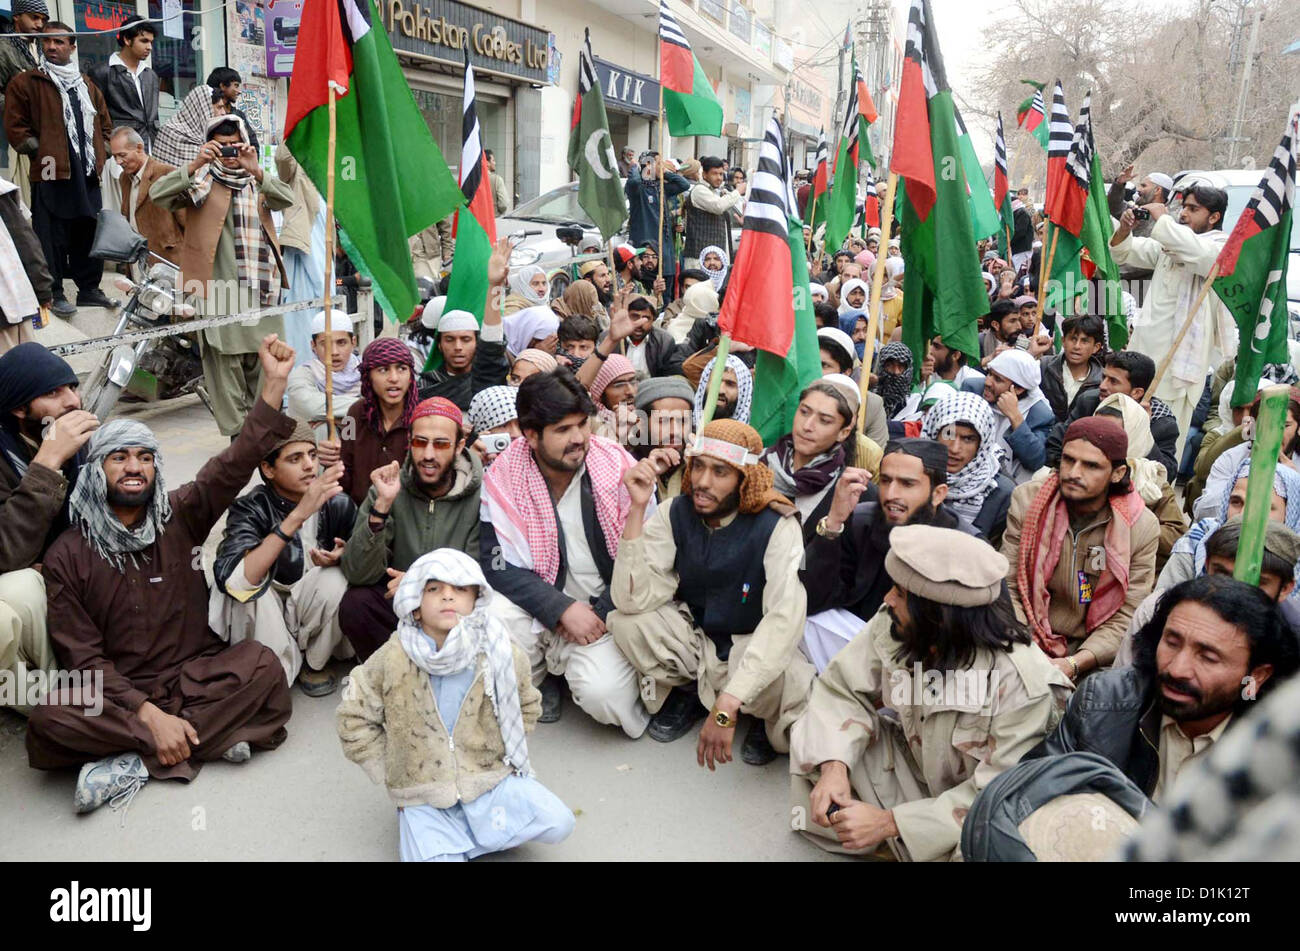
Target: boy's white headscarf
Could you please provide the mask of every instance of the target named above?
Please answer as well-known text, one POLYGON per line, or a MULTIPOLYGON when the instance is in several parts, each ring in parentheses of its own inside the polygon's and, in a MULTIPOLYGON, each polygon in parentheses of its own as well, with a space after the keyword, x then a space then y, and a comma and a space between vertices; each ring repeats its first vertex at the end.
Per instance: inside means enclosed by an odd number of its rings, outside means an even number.
POLYGON ((487 668, 484 686, 499 725, 506 752, 505 761, 521 776, 532 775, 527 749, 511 640, 502 623, 486 610, 493 594, 477 561, 457 549, 442 548, 421 556, 406 571, 394 595, 393 609, 398 618, 398 635, 403 648, 413 663, 427 674, 440 676, 456 673, 475 663, 479 654, 484 656, 487 668), (479 593, 473 612, 463 618, 448 635, 440 650, 413 616, 419 609, 427 583, 435 580, 459 586, 477 585, 479 593))

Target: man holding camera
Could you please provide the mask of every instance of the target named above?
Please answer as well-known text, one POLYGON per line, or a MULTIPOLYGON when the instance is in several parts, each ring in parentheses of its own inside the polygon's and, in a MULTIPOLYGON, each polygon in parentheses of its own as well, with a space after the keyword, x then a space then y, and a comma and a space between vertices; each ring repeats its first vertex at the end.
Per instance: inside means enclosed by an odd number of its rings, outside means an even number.
MULTIPOLYGON (((1151 172, 1142 178, 1136 187, 1136 200, 1131 207, 1137 208, 1155 202, 1167 204, 1172 193, 1173 182, 1169 175, 1159 172, 1151 172)), ((1118 219, 1130 205, 1127 200, 1127 187, 1134 177, 1134 167, 1130 164, 1124 169, 1111 186, 1107 194, 1108 210, 1112 217, 1118 219)), ((1145 296, 1146 285, 1152 275, 1152 269, 1128 264, 1119 268, 1120 279, 1135 297, 1136 302, 1139 307, 1145 296)), ((1154 221, 1146 212, 1135 212, 1136 221, 1132 232, 1135 237, 1149 238, 1154 221)))
POLYGON ((1207 295, 1192 326, 1175 351, 1173 345, 1227 237, 1221 228, 1227 205, 1227 192, 1211 184, 1193 182, 1184 193, 1176 221, 1164 202, 1156 201, 1124 211, 1110 242, 1116 265, 1152 268, 1152 275, 1127 348, 1150 355, 1160 363, 1173 349, 1172 361, 1153 393, 1169 406, 1178 422, 1179 437, 1174 458, 1181 458, 1183 445, 1209 369, 1235 350, 1235 329, 1232 320, 1214 294, 1207 295), (1140 211, 1148 214, 1152 222, 1149 238, 1132 234, 1140 211))
MULTIPOLYGON (((148 192, 155 205, 167 210, 186 209, 186 225, 180 253, 181 286, 207 316, 246 313, 278 302, 280 289, 288 283, 270 212, 291 206, 294 194, 284 183, 262 171, 242 120, 235 114, 213 117, 207 125, 207 139, 194 161, 158 179, 148 192)), ((278 316, 202 330, 202 363, 214 414, 222 435, 237 435, 259 389, 260 365, 256 355, 261 336, 270 333, 283 334, 283 319, 278 316)))

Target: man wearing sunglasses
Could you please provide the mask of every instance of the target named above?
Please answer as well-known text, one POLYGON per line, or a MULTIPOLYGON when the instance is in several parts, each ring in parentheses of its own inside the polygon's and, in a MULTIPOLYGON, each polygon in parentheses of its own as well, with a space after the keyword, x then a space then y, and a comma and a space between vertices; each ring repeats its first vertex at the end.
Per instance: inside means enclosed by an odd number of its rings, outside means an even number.
POLYGON ((391 599, 406 569, 418 557, 437 548, 455 548, 473 556, 478 554, 480 491, 484 471, 477 455, 467 449, 461 410, 447 398, 435 397, 422 401, 412 415, 410 446, 404 463, 394 461, 371 472, 371 486, 343 552, 341 567, 350 587, 339 605, 339 621, 344 635, 353 646, 360 664, 388 639, 397 626, 391 599))

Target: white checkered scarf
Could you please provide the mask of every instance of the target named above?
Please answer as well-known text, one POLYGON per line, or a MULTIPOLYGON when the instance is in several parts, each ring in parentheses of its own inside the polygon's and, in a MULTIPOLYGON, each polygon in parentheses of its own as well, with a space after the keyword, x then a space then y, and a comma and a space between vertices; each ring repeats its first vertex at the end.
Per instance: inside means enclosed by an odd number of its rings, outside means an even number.
POLYGON ((63 121, 75 154, 84 159, 83 167, 88 177, 96 172, 94 140, 96 112, 83 77, 77 64, 58 65, 45 60, 37 68, 50 78, 58 90, 61 98, 63 121), (76 95, 82 119, 82 135, 79 141, 75 135, 77 125, 73 114, 70 94, 76 95))
POLYGON ((414 664, 429 675, 443 676, 463 671, 483 655, 487 666, 484 686, 500 729, 505 749, 505 761, 519 776, 532 776, 528 755, 511 639, 500 620, 490 614, 487 606, 494 594, 477 562, 459 550, 442 548, 421 556, 405 572, 394 596, 393 609, 399 620, 397 631, 403 649, 414 664), (473 613, 462 618, 439 649, 413 616, 419 608, 427 583, 433 579, 458 586, 477 585, 479 593, 473 613))
MULTIPOLYGON (((221 165, 218 159, 200 168, 193 177, 191 196, 195 206, 201 206, 210 194, 215 180, 231 191, 231 209, 238 277, 243 286, 255 288, 261 305, 278 304, 280 276, 271 245, 265 234, 259 213, 260 199, 253 177, 243 169, 231 170, 221 165)), ((227 122, 239 125, 242 141, 248 143, 247 132, 239 116, 223 115, 209 120, 208 130, 227 122)))
POLYGON ((123 573, 128 555, 133 566, 140 567, 136 554, 152 546, 163 533, 172 513, 165 485, 162 459, 157 438, 147 426, 134 420, 116 419, 101 426, 90 439, 87 461, 81 470, 69 502, 72 523, 78 527, 93 550, 123 573), (110 453, 127 448, 143 448, 153 453, 155 470, 154 493, 142 520, 133 528, 126 527, 109 508, 107 500, 107 481, 102 462, 110 453))
POLYGON ((989 404, 981 395, 960 391, 937 403, 924 418, 922 424, 922 436, 937 440, 945 428, 958 423, 969 425, 980 435, 980 445, 974 457, 960 471, 948 475, 948 494, 945 501, 961 516, 972 524, 980 512, 1000 473, 1003 452, 996 438, 996 422, 989 404))

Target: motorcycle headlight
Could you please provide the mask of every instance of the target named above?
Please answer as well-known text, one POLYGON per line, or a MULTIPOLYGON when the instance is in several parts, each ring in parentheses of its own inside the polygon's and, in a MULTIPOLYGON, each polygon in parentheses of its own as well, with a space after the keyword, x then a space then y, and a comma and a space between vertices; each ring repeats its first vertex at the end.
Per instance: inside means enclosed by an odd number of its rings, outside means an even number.
POLYGON ((141 286, 138 299, 140 304, 152 312, 161 316, 170 316, 175 306, 175 300, 171 287, 157 285, 151 282, 141 286))
POLYGON ((179 269, 170 263, 159 262, 151 266, 146 279, 149 283, 166 286, 170 288, 176 287, 179 277, 179 269))
POLYGON ((512 251, 510 259, 510 265, 516 267, 528 266, 536 263, 541 258, 541 252, 535 248, 518 248, 512 251))

